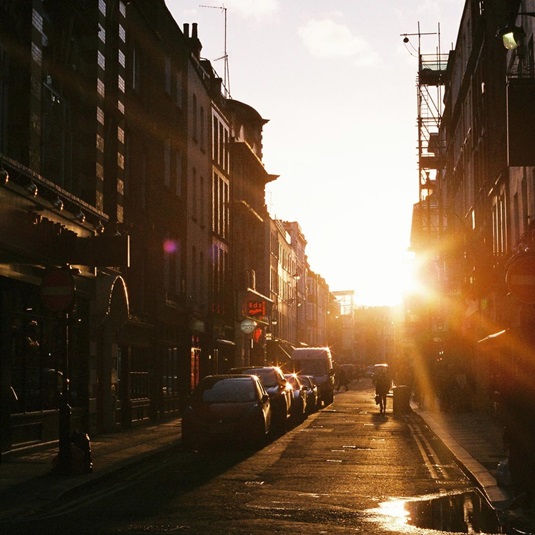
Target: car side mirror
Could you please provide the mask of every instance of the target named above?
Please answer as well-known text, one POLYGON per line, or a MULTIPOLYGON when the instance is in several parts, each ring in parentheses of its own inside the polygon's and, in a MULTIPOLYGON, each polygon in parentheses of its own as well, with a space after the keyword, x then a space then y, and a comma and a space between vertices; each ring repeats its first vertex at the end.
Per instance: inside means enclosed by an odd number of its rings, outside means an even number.
POLYGON ((266 393, 265 392, 262 396, 262 403, 266 404, 269 400, 269 395, 266 393))

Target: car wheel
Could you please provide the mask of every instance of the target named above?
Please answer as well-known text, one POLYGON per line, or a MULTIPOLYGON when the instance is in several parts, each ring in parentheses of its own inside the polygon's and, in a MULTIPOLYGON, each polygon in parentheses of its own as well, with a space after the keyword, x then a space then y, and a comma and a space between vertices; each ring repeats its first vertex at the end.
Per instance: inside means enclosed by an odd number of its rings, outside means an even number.
POLYGON ((267 440, 267 436, 265 430, 265 424, 263 419, 259 419, 252 434, 251 441, 251 446, 255 449, 260 449, 266 444, 267 440))
POLYGON ((281 409, 277 411, 276 424, 275 423, 276 431, 280 434, 285 434, 288 429, 288 419, 286 410, 285 406, 281 406, 281 409))
POLYGON ((182 425, 181 440, 182 444, 187 448, 190 449, 194 449, 196 445, 195 442, 193 434, 188 425, 184 425, 184 422, 182 425))

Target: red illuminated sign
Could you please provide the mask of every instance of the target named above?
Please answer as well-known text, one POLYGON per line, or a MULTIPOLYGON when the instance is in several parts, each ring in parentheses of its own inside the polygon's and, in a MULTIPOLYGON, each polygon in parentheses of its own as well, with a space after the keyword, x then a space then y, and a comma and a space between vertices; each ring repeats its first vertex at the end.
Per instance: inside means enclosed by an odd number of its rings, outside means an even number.
POLYGON ((267 305, 266 301, 257 299, 249 299, 244 302, 242 312, 243 316, 252 317, 258 317, 267 316, 267 305))

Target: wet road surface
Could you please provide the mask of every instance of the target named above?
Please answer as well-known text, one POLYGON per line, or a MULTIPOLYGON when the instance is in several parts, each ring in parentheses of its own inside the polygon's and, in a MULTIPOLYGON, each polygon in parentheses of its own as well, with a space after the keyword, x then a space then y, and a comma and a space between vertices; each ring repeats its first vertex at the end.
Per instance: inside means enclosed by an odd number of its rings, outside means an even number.
POLYGON ((450 454, 414 414, 393 416, 391 397, 386 416, 378 413, 370 381, 352 382, 350 391, 337 393, 333 404, 308 418, 304 423, 257 451, 218 447, 201 453, 179 449, 141 464, 132 470, 31 518, 26 518, 10 528, 17 533, 139 534, 144 533, 237 534, 331 534, 354 533, 372 534, 395 533, 433 534, 457 532, 476 533, 499 533, 484 515, 485 504, 480 504, 470 482, 455 463, 450 454))

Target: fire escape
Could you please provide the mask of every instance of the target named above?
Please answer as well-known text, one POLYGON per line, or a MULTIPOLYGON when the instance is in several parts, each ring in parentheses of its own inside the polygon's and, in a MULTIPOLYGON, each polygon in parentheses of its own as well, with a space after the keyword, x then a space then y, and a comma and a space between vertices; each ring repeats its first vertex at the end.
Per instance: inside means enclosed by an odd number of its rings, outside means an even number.
MULTIPOLYGON (((414 206, 411 245, 415 251, 434 249, 438 252, 438 245, 443 229, 443 216, 440 199, 439 183, 441 170, 444 164, 444 148, 439 136, 439 132, 442 115, 443 88, 445 80, 448 59, 448 55, 440 53, 440 33, 423 34, 418 31, 418 56, 417 101, 418 115, 417 119, 418 135, 418 146, 419 202, 414 206), (425 35, 438 35, 437 51, 433 54, 421 54, 421 38, 425 35)), ((409 42, 406 35, 404 41, 409 42)))
MULTIPOLYGON (((445 315, 445 301, 443 293, 444 273, 444 261, 441 251, 441 241, 445 228, 445 221, 441 191, 441 179, 445 163, 445 144, 441 139, 440 129, 442 117, 443 95, 448 59, 448 55, 440 53, 440 33, 421 33, 418 25, 418 37, 417 115, 418 142, 417 147, 419 186, 419 201, 414 204, 411 234, 411 249, 415 254, 420 281, 427 291, 419 295, 415 295, 408 306, 412 318, 410 327, 419 348, 418 355, 423 359, 420 364, 432 370, 442 359, 447 339, 445 315), (438 36, 438 44, 434 54, 421 54, 421 36, 438 36)), ((405 44, 409 43, 408 35, 404 35, 405 44)))

